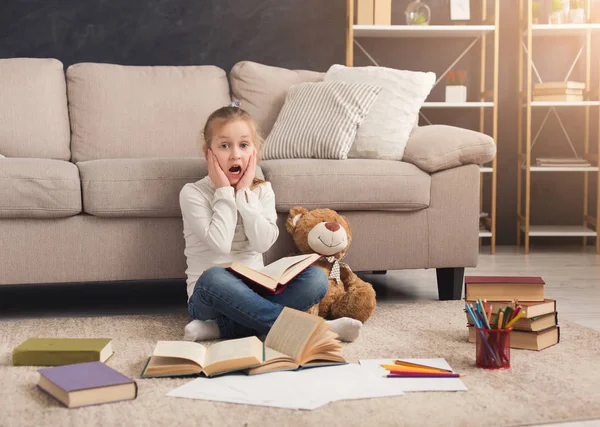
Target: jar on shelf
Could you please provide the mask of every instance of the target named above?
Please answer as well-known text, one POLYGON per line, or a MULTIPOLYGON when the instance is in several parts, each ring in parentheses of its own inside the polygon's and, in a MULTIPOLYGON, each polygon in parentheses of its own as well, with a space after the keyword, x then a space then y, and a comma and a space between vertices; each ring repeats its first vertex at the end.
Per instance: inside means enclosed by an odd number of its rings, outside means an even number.
POLYGON ((409 25, 428 25, 430 21, 431 13, 430 8, 419 0, 414 0, 409 4, 405 10, 406 24, 409 25))

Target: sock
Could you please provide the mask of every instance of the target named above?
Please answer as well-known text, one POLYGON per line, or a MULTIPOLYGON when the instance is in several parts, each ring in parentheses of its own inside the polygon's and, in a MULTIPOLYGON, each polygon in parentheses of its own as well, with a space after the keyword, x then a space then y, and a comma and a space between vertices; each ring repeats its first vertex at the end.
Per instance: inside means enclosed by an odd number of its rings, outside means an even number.
POLYGON ((193 320, 185 326, 184 331, 184 340, 189 341, 196 341, 217 339, 220 338, 220 332, 217 323, 213 321, 209 320, 207 321, 193 320))
POLYGON ((358 320, 347 317, 343 317, 338 319, 327 321, 332 331, 337 333, 339 336, 340 341, 351 342, 355 340, 359 337, 361 329, 363 324, 358 320))

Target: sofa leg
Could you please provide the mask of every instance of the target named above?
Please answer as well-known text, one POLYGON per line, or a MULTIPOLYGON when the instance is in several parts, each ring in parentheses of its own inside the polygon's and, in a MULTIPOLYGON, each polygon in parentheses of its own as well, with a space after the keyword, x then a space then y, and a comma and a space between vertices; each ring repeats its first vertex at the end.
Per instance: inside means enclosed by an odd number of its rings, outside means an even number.
POLYGON ((436 270, 439 300, 460 300, 462 296, 462 292, 464 275, 464 268, 460 267, 453 268, 437 268, 436 270))
POLYGON ((373 273, 371 274, 384 275, 387 273, 387 270, 375 270, 371 272, 373 273))

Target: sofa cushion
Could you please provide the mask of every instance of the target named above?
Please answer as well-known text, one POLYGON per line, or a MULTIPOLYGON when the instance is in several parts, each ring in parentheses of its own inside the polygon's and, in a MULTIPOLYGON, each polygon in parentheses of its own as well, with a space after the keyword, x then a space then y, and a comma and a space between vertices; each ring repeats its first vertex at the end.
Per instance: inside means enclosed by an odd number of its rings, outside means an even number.
POLYGON ((181 216, 179 205, 179 192, 186 183, 194 182, 206 176, 208 171, 206 160, 199 158, 161 158, 157 159, 108 159, 77 162, 81 175, 84 212, 100 217, 174 217, 181 216))
POLYGON ((0 60, 0 152, 8 157, 42 158, 66 160, 70 159, 70 135, 65 78, 62 63, 55 59, 14 58, 0 60))
POLYGON ((445 125, 431 125, 419 127, 414 130, 409 139, 404 156, 404 160, 417 166, 426 172, 431 173, 468 164, 483 164, 492 160, 496 153, 496 146, 492 137, 481 132, 445 125))
POLYGON ((400 70, 377 66, 355 67, 348 67, 334 63, 325 75, 325 81, 340 81, 365 83, 378 86, 382 89, 368 116, 361 125, 357 132, 356 138, 348 154, 348 158, 369 158, 393 160, 402 160, 405 148, 411 132, 419 118, 419 111, 434 85, 436 78, 435 73, 400 70))
POLYGON ((380 87, 359 83, 337 82, 320 82, 316 83, 304 83, 292 86, 287 94, 285 103, 268 138, 265 143, 263 159, 301 158, 336 159, 346 159, 349 150, 355 138, 358 127, 368 114, 380 91, 380 87))
POLYGON ((81 194, 79 174, 77 167, 72 163, 60 160, 28 158, 5 158, 0 160, 0 218, 56 218, 73 216, 81 212, 81 194))
POLYGON ((364 159, 334 160, 310 159, 286 159, 284 160, 265 160, 260 164, 267 180, 272 184, 276 197, 276 208, 278 212, 286 212, 294 206, 302 206, 308 209, 321 208, 328 208, 340 211, 370 211, 374 210, 395 211, 412 211, 428 208, 430 200, 430 176, 412 164, 395 161, 364 159))
MULTIPOLYGON (((203 158, 161 158, 159 159, 110 159, 86 161, 77 163, 81 174, 84 212, 101 217, 180 217, 179 192, 186 183, 194 182, 203 178, 208 174, 207 161, 203 158)), ((257 167, 257 177, 262 177, 262 171, 257 167)))
POLYGON ((229 86, 224 70, 214 66, 126 66, 107 64, 82 63, 70 66, 67 70, 67 79, 72 131, 72 146, 73 160, 77 162, 96 159, 117 158, 197 157, 201 154, 200 147, 203 142, 201 132, 205 122, 210 113, 230 102, 229 86))
POLYGON ((230 74, 232 97, 241 102, 241 107, 250 113, 257 122, 261 134, 265 139, 269 134, 284 103, 288 89, 293 85, 308 82, 319 82, 323 80, 325 73, 303 70, 293 70, 265 65, 249 61, 243 61, 234 65, 230 74))

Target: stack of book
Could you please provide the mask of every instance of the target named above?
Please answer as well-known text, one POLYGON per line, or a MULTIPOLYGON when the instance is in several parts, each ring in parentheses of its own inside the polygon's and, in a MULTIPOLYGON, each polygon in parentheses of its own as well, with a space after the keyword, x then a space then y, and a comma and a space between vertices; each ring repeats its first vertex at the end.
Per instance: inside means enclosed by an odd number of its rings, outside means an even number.
MULTIPOLYGON (((513 325, 513 329, 511 333, 511 348, 534 350, 542 350, 560 342, 560 330, 558 324, 558 317, 555 300, 545 298, 544 291, 545 283, 541 277, 511 276, 465 276, 465 303, 475 305, 478 299, 485 300, 492 309, 492 321, 494 321, 500 312, 504 312, 507 307, 521 306, 522 315, 513 325)), ((469 342, 475 342, 475 331, 471 318, 467 315, 469 335, 469 342)))
POLYGON ((581 82, 569 81, 563 82, 559 81, 555 82, 535 83, 533 90, 533 101, 551 102, 562 101, 566 102, 569 101, 583 101, 584 97, 585 83, 581 82))
POLYGON ((536 160, 536 166, 553 167, 563 166, 570 167, 588 167, 592 164, 585 159, 578 157, 556 158, 545 158, 538 157, 536 160))

